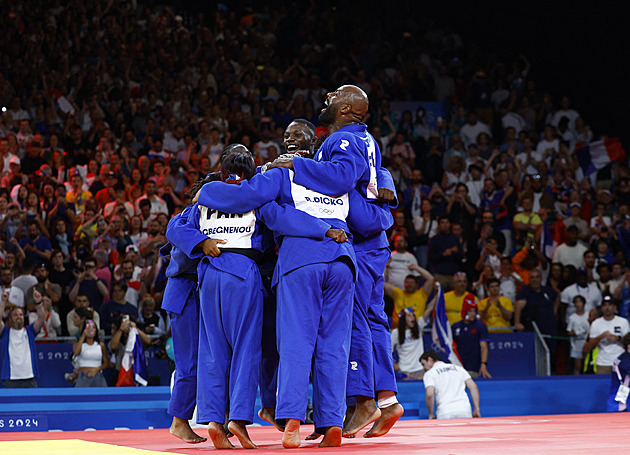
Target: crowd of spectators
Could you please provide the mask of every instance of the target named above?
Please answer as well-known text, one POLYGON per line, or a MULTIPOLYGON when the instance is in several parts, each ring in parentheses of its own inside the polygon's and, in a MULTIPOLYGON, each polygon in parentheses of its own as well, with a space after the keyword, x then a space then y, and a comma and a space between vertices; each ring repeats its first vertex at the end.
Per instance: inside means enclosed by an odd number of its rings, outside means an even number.
MULTIPOLYGON (((466 41, 448 26, 426 18, 407 18, 405 24, 365 20, 372 11, 358 10, 351 16, 329 8, 283 3, 237 8, 211 2, 203 12, 119 0, 50 2, 29 0, 6 3, 7 14, 1 15, 0 128, 0 278, 7 305, 21 307, 34 315, 33 288, 42 294, 49 315, 38 337, 79 336, 89 319, 107 336, 120 328, 120 313, 129 314, 143 334, 162 335, 168 332, 168 319, 160 310, 166 260, 158 254, 169 219, 187 204, 185 193, 191 184, 217 167, 220 151, 234 141, 247 145, 260 165, 283 153, 283 131, 293 118, 305 118, 319 126, 317 116, 328 90, 350 82, 368 92, 371 107, 364 120, 381 147, 382 161, 394 178, 401 203, 389 234, 394 253, 390 267, 404 261, 393 286, 407 289, 407 271, 433 275, 453 300, 453 324, 465 316, 466 302, 481 300, 480 317, 490 326, 531 330, 532 320, 548 335, 566 335, 568 321, 575 311, 574 294, 585 295, 587 320, 595 320, 603 296, 610 296, 626 318, 630 300, 628 259, 630 252, 630 170, 625 162, 615 163, 585 177, 573 152, 578 144, 599 139, 564 95, 545 93, 531 76, 531 63, 523 56, 504 61, 466 41), (445 114, 429 123, 424 107, 397 113, 390 108, 395 101, 428 101, 440 103, 445 114)), ((432 292, 410 282, 409 292, 432 292)), ((423 316, 425 306, 418 303, 415 315, 423 316)))

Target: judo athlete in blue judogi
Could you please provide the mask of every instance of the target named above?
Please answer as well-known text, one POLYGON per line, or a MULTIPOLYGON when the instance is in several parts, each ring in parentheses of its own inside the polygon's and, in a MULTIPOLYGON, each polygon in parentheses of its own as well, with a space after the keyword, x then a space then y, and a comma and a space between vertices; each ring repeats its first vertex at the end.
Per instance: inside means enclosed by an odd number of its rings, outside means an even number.
POLYGON ((188 206, 180 213, 171 218, 167 227, 166 236, 169 242, 160 249, 160 255, 171 258, 165 274, 168 278, 163 297, 162 308, 168 312, 171 324, 175 365, 174 382, 168 412, 174 418, 169 432, 186 442, 193 443, 203 443, 206 439, 193 432, 188 422, 192 418, 196 401, 199 330, 199 296, 197 290, 197 269, 200 258, 192 259, 193 251, 203 251, 213 245, 213 241, 188 224, 188 216, 193 206, 188 206))
POLYGON ((187 227, 186 219, 191 208, 190 205, 181 213, 172 218, 169 222, 166 233, 169 243, 160 249, 160 255, 171 258, 166 273, 168 279, 163 298, 162 308, 168 312, 173 336, 173 347, 176 366, 172 393, 167 412, 173 417, 170 433, 189 443, 198 443, 207 440, 193 432, 187 421, 192 418, 196 401, 198 340, 199 334, 199 297, 197 291, 197 267, 199 260, 191 260, 183 249, 190 244, 190 251, 200 243, 208 239, 197 230, 187 227))
MULTIPOLYGON (((349 408, 349 414, 344 429, 344 436, 353 435, 371 422, 377 421, 365 437, 379 436, 388 432, 404 411, 395 396, 397 391, 391 351, 391 337, 387 320, 384 310, 382 277, 390 252, 381 232, 367 237, 357 236, 356 248, 359 280, 356 285, 353 339, 351 355, 349 361, 348 396, 356 396, 356 409, 349 408), (374 395, 378 396, 379 409, 374 402, 374 395)), ((327 106, 319 117, 323 125, 328 126, 331 132, 318 151, 313 161, 297 157, 289 161, 275 163, 269 167, 283 167, 295 170, 294 181, 316 191, 333 196, 344 194, 356 188, 368 201, 375 201, 379 198, 378 177, 380 169, 380 153, 365 124, 360 123, 368 108, 367 96, 360 88, 353 86, 343 86, 328 95, 327 106)))
MULTIPOLYGON (((346 242, 337 244, 328 239, 318 241, 302 237, 285 236, 281 241, 274 278, 277 289, 277 344, 280 357, 276 414, 276 420, 286 419, 283 447, 296 447, 300 446, 299 425, 304 420, 308 397, 309 373, 313 364, 313 394, 315 426, 326 434, 320 446, 340 445, 343 420, 352 311, 353 282, 355 277, 354 249, 346 242)), ((237 187, 213 182, 205 186, 199 193, 199 203, 230 212, 243 212, 271 201, 287 204, 321 219, 332 226, 347 232, 346 218, 349 210, 348 195, 332 198, 293 183, 293 173, 285 169, 274 169, 251 179, 237 187)))
MULTIPOLYGON (((277 258, 275 251, 273 251, 273 257, 267 254, 267 260, 260 265, 261 273, 265 290, 263 318, 263 331, 260 387, 261 408, 258 413, 259 417, 275 426, 279 431, 284 431, 284 427, 278 424, 275 419, 276 396, 277 386, 277 373, 279 358, 276 343, 276 297, 272 282, 277 258)), ((312 156, 317 137, 315 126, 309 121, 302 119, 296 119, 290 123, 285 131, 283 140, 285 148, 288 154, 298 154, 312 156)), ((266 166, 257 167, 257 172, 264 173, 266 166)))
MULTIPOLYGON (((306 235, 320 240, 331 233, 331 225, 290 206, 281 207, 274 202, 256 205, 257 209, 235 210, 200 198, 188 218, 189 223, 209 238, 222 239, 218 257, 204 257, 198 267, 201 315, 197 399, 199 422, 210 422, 208 432, 216 448, 232 448, 223 430, 225 411, 229 406, 229 428, 245 448, 256 448, 246 432, 245 424, 253 422, 253 417, 261 354, 262 311, 263 307, 261 278, 256 262, 266 248, 264 223, 280 235, 306 235)), ((224 169, 249 178, 254 173, 254 164, 250 153, 246 150, 242 153, 233 153, 225 159, 224 169)), ((219 183, 219 188, 237 188, 241 186, 219 183)), ((233 207, 241 207, 249 201, 233 201, 233 207)), ((199 194, 206 194, 207 184, 199 194)), ((209 191, 212 195, 216 188, 209 191)))

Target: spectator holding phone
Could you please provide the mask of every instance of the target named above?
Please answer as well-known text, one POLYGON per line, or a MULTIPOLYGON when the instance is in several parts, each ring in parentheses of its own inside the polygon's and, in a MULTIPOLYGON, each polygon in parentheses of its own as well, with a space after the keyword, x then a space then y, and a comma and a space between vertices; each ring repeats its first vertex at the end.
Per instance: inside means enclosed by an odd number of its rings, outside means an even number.
POLYGON ((75 387, 107 387, 107 383, 103 374, 103 370, 107 368, 109 363, 105 346, 99 339, 98 330, 93 319, 88 319, 83 324, 81 332, 81 337, 73 345, 74 362, 77 370, 78 376, 75 382, 75 387))

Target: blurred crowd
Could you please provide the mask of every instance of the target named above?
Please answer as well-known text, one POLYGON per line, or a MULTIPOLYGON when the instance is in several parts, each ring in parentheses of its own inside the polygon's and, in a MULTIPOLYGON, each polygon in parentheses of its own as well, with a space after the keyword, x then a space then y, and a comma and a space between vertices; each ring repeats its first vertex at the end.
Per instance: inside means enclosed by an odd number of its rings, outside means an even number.
MULTIPOLYGON (((577 294, 585 296, 586 325, 601 316, 601 302, 608 296, 623 317, 629 316, 630 172, 626 161, 615 162, 585 176, 574 150, 599 138, 563 93, 546 93, 531 76, 531 62, 523 55, 505 61, 467 41, 447 25, 425 17, 387 21, 394 12, 386 7, 376 24, 369 11, 302 3, 272 2, 239 7, 210 2, 200 11, 145 2, 115 0, 50 2, 27 0, 3 4, 0 85, 0 251, 2 291, 8 307, 20 306, 36 320, 33 290, 40 292, 48 315, 39 337, 79 336, 88 319, 107 335, 121 328, 121 314, 128 314, 144 335, 165 335, 169 330, 167 317, 160 310, 166 265, 158 253, 169 219, 189 203, 185 194, 190 185, 217 168, 220 153, 228 143, 244 143, 262 165, 283 153, 283 131, 293 118, 305 118, 320 126, 317 117, 327 92, 347 83, 359 86, 370 96, 370 109, 364 120, 380 146, 383 162, 394 178, 401 202, 389 235, 393 252, 387 281, 407 294, 420 292, 429 275, 455 295, 452 324, 466 316, 459 297, 480 301, 479 314, 488 326, 531 330, 535 321, 544 334, 557 337, 586 334, 570 325, 577 294), (423 104, 407 111, 391 109, 399 101, 437 102, 443 115, 431 119, 423 104), (420 281, 405 279, 420 274, 417 265, 428 275, 420 281)), ((396 324, 399 312, 409 305, 394 298, 389 308, 396 324)), ((415 308, 418 318, 424 313, 432 285, 415 308)), ((395 2, 398 15, 406 6, 395 2)), ((556 353, 555 339, 547 339, 556 353)))

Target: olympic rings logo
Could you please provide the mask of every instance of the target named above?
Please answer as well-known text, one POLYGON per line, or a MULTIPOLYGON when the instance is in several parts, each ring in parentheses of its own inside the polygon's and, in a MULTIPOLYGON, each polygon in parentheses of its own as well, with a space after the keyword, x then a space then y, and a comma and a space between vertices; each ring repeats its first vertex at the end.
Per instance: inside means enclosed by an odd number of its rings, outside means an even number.
POLYGON ((332 210, 325 208, 319 208, 319 212, 325 215, 330 215, 334 214, 334 210, 332 210))

